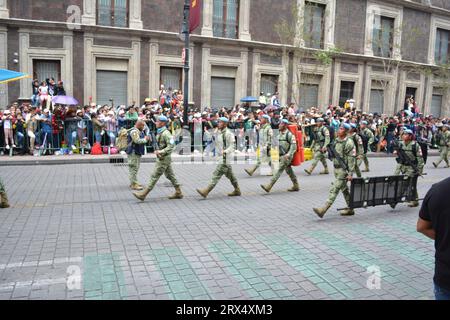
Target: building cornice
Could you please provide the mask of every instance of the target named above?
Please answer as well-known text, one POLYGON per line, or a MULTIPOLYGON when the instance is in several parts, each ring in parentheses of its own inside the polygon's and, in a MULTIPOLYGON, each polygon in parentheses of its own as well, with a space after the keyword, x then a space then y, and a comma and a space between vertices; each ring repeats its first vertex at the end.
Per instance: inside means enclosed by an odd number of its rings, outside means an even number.
MULTIPOLYGON (((192 34, 191 39, 192 43, 198 43, 213 46, 233 46, 247 49, 270 50, 279 50, 289 53, 301 50, 312 54, 323 50, 308 48, 301 48, 291 45, 245 40, 221 38, 192 34)), ((109 27, 93 25, 78 25, 79 29, 71 30, 75 33, 106 34, 111 33, 117 36, 135 37, 171 40, 181 43, 178 33, 154 30, 109 27)), ((21 29, 26 28, 30 29, 37 28, 41 30, 50 30, 54 31, 59 30, 62 32, 68 31, 67 24, 62 22, 54 22, 38 20, 17 19, 0 19, 0 26, 15 27, 21 29)), ((334 55, 339 58, 350 58, 360 62, 381 63, 385 60, 390 60, 385 58, 345 52, 342 52, 334 55)), ((425 67, 436 67, 435 65, 411 61, 401 60, 401 64, 406 65, 425 67)), ((390 2, 406 2, 399 0, 390 0, 390 2)))

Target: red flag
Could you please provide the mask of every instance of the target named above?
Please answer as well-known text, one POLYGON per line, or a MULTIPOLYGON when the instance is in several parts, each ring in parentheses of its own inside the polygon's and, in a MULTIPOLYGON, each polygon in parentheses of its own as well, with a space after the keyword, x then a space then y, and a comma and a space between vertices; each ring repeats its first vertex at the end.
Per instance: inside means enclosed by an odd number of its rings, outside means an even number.
POLYGON ((191 0, 190 17, 190 28, 189 32, 191 33, 200 25, 201 11, 201 0, 191 0))

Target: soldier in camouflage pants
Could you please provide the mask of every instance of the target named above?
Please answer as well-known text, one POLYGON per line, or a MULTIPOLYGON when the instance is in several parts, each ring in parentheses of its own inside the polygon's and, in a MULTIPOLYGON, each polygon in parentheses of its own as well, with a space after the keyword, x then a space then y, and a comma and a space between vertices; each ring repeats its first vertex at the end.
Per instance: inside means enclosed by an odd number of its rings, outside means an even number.
POLYGON ((130 188, 133 190, 143 190, 143 187, 138 183, 137 178, 138 172, 140 167, 141 159, 145 152, 144 148, 150 139, 143 131, 145 124, 143 121, 138 121, 133 129, 131 129, 128 139, 128 143, 127 152, 128 156, 129 172, 130 188))
POLYGON ((171 155, 175 147, 175 142, 173 137, 167 128, 168 118, 164 116, 160 116, 156 124, 157 130, 157 144, 158 148, 155 152, 157 159, 154 171, 150 179, 148 186, 140 193, 134 193, 134 196, 140 200, 143 201, 153 189, 160 178, 164 174, 169 181, 171 182, 175 189, 175 194, 168 198, 172 200, 177 199, 182 199, 183 195, 179 184, 175 176, 172 166, 172 160, 171 155))
POLYGON ((440 159, 437 163, 433 163, 434 167, 436 168, 440 165, 441 161, 446 163, 446 168, 449 168, 448 154, 450 145, 450 136, 449 125, 445 125, 445 126, 440 125, 438 126, 442 128, 442 133, 438 142, 439 149, 440 155, 440 159))
POLYGON ((0 208, 8 208, 10 206, 8 200, 6 192, 2 179, 0 177, 0 195, 1 199, 0 204, 0 208))
MULTIPOLYGON (((350 124, 344 123, 338 131, 338 137, 335 141, 335 148, 336 152, 347 166, 349 170, 348 172, 343 168, 341 163, 337 159, 333 159, 335 180, 333 183, 329 193, 328 199, 323 208, 313 208, 314 212, 321 218, 322 218, 335 201, 339 193, 342 192, 348 206, 350 203, 350 193, 347 182, 352 180, 356 161, 356 149, 353 140, 346 135, 351 128, 350 124)), ((351 209, 347 209, 341 212, 341 215, 346 216, 350 216, 354 215, 354 210, 351 209)))
POLYGON ((279 142, 280 158, 280 164, 279 168, 276 172, 268 185, 261 185, 262 189, 269 193, 274 185, 278 180, 283 172, 286 171, 291 180, 293 184, 292 188, 288 189, 289 192, 299 192, 299 186, 297 178, 293 170, 291 165, 294 155, 297 150, 297 144, 295 136, 289 131, 287 127, 289 124, 288 120, 284 119, 280 122, 280 130, 278 138, 279 142))
POLYGON ((224 117, 219 119, 218 127, 219 133, 216 143, 217 149, 219 152, 219 162, 217 167, 213 174, 212 180, 211 181, 206 189, 197 189, 197 191, 203 198, 207 198, 209 194, 214 188, 223 176, 227 177, 230 181, 234 187, 234 191, 227 195, 231 197, 241 196, 241 192, 236 178, 232 171, 232 167, 230 163, 235 150, 235 138, 233 133, 229 130, 227 128, 229 120, 224 117))

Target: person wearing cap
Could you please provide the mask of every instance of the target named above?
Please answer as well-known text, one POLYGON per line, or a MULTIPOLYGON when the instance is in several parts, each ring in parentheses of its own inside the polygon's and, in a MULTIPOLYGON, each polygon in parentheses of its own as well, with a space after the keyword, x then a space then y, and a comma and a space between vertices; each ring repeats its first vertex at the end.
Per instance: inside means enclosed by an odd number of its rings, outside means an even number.
POLYGON ((270 167, 272 162, 271 159, 271 153, 273 134, 273 130, 270 123, 270 116, 264 115, 260 118, 261 126, 259 133, 260 154, 257 158, 257 163, 253 168, 249 169, 245 169, 245 171, 249 176, 253 176, 256 170, 260 167, 263 162, 264 164, 268 163, 270 167))
POLYGON ((365 168, 362 172, 370 172, 369 165, 369 163, 367 155, 369 151, 371 146, 375 143, 375 137, 373 132, 368 127, 368 122, 366 121, 362 121, 361 124, 361 128, 360 132, 363 143, 363 149, 364 151, 362 157, 362 161, 364 162, 365 168))
POLYGON ((352 123, 350 124, 351 128, 349 132, 349 136, 353 141, 356 148, 356 158, 354 171, 359 179, 360 177, 361 179, 362 175, 360 169, 360 165, 361 165, 364 153, 364 145, 363 141, 361 137, 357 132, 358 131, 356 123, 352 123))
POLYGON ((291 164, 295 153, 297 149, 297 144, 296 137, 288 129, 289 121, 286 119, 282 119, 280 123, 278 139, 279 141, 279 148, 280 164, 278 169, 268 185, 261 185, 261 188, 269 194, 274 185, 278 180, 283 172, 286 171, 291 180, 293 184, 292 188, 288 189, 289 192, 299 192, 299 184, 296 176, 292 168, 291 164))
POLYGON ((319 173, 325 175, 329 174, 329 172, 326 160, 325 153, 327 152, 327 148, 331 141, 330 131, 324 124, 324 118, 318 118, 316 122, 316 127, 313 132, 313 141, 311 147, 314 153, 314 158, 310 168, 304 171, 309 175, 311 175, 319 162, 320 160, 325 170, 319 173))
MULTIPOLYGON (((352 180, 354 172, 356 159, 356 148, 354 142, 348 135, 348 134, 351 129, 351 125, 347 123, 343 123, 337 133, 337 137, 334 143, 335 150, 338 156, 347 164, 349 171, 342 167, 341 163, 337 159, 333 159, 335 180, 332 184, 327 201, 323 207, 319 208, 313 208, 313 211, 322 219, 326 213, 335 201, 340 192, 342 192, 348 206, 350 205, 351 195, 348 187, 347 182, 352 180)), ((347 209, 341 212, 341 216, 353 216, 355 213, 353 209, 347 209)))
POLYGON ((437 142, 438 147, 439 145, 440 160, 436 163, 433 162, 434 167, 437 168, 443 160, 446 164, 446 168, 449 168, 448 154, 450 145, 450 136, 449 125, 447 124, 445 125, 441 125, 439 126, 439 130, 443 130, 441 132, 437 134, 436 138, 437 142))
MULTIPOLYGON (((405 129, 401 137, 402 141, 399 142, 399 146, 404 152, 411 162, 415 163, 419 171, 420 172, 415 172, 413 167, 407 163, 401 163, 399 157, 397 160, 398 164, 395 171, 395 175, 405 175, 411 178, 417 177, 423 173, 424 163, 422 151, 419 145, 416 141, 413 141, 413 137, 414 135, 413 131, 409 129, 405 129)), ((415 200, 410 202, 408 206, 412 208, 419 206, 418 195, 417 189, 416 188, 415 200)), ((398 150, 394 150, 394 154, 398 154, 398 150)))
POLYGON ((173 151, 175 148, 175 140, 167 127, 169 120, 166 116, 160 116, 156 124, 157 131, 156 142, 157 149, 155 153, 157 160, 154 171, 150 179, 148 186, 140 193, 134 193, 134 196, 140 200, 143 201, 153 189, 160 178, 164 174, 166 177, 172 184, 175 189, 175 194, 169 197, 170 200, 181 199, 184 197, 179 184, 175 176, 172 166, 172 160, 171 156, 173 151))
POLYGON ((218 165, 208 186, 204 189, 197 189, 196 191, 205 199, 218 183, 222 176, 224 176, 229 179, 234 188, 234 191, 227 195, 231 197, 241 196, 241 192, 236 178, 232 170, 232 167, 230 163, 235 151, 235 135, 228 129, 229 119, 225 117, 221 117, 218 121, 218 135, 216 141, 216 149, 219 155, 219 160, 218 165))
POLYGON ((127 137, 127 145, 126 152, 128 156, 130 186, 131 190, 137 191, 141 191, 144 189, 143 186, 138 183, 137 177, 139 170, 142 156, 145 154, 145 145, 150 141, 150 137, 145 135, 145 122, 141 120, 138 120, 133 128, 129 130, 123 129, 119 133, 119 141, 121 140, 122 132, 123 130, 127 137))

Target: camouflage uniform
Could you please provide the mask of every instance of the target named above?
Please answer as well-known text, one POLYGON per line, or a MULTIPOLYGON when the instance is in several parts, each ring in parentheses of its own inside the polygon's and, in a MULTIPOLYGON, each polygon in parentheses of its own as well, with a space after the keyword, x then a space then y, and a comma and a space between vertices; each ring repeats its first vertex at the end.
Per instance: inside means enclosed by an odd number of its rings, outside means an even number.
POLYGON ((310 169, 305 170, 309 175, 313 172, 319 161, 323 164, 324 168, 323 174, 328 174, 328 168, 325 153, 322 152, 322 148, 327 148, 331 141, 330 137, 330 133, 327 127, 324 126, 315 128, 314 133, 314 139, 312 143, 311 148, 314 153, 314 158, 312 163, 310 169))
POLYGON ((271 158, 271 151, 273 135, 273 130, 270 123, 266 123, 261 129, 259 134, 260 136, 260 155, 258 156, 256 165, 251 169, 245 171, 251 176, 253 175, 255 171, 259 169, 262 163, 268 163, 270 167, 272 163, 271 158))
POLYGON ((151 191, 154 187, 162 175, 164 174, 166 177, 172 184, 176 188, 181 187, 176 178, 171 164, 172 160, 171 155, 175 147, 175 142, 170 132, 165 127, 158 132, 156 139, 157 144, 160 151, 160 156, 157 160, 154 171, 151 177, 147 188, 151 191))
POLYGON ((356 132, 352 134, 351 133, 350 138, 353 142, 356 148, 356 155, 357 157, 354 166, 354 171, 359 179, 360 177, 361 179, 362 175, 359 167, 361 165, 364 153, 364 148, 362 139, 356 132))
POLYGON ((6 192, 4 185, 4 184, 1 178, 0 179, 0 208, 8 208, 9 206, 8 200, 6 192))
POLYGON ((373 133, 370 129, 366 127, 364 130, 362 130, 361 134, 367 137, 368 140, 367 145, 367 153, 365 150, 362 156, 362 161, 364 162, 365 166, 365 171, 363 172, 369 172, 369 163, 367 155, 370 149, 370 147, 375 141, 375 137, 373 133))
POLYGON ((347 164, 351 172, 347 172, 342 168, 337 159, 333 159, 335 180, 330 191, 329 196, 327 201, 331 206, 336 199, 341 190, 347 203, 349 206, 350 200, 350 192, 347 183, 347 177, 352 176, 355 171, 356 157, 356 148, 354 143, 352 139, 347 137, 343 140, 337 138, 335 146, 336 151, 340 156, 347 164))
POLYGON ((230 163, 235 151, 235 135, 228 129, 226 128, 222 130, 219 130, 216 142, 216 147, 218 151, 219 158, 218 165, 208 186, 206 189, 197 189, 197 191, 202 197, 206 198, 211 191, 212 191, 223 176, 229 179, 232 184, 234 188, 234 191, 227 195, 232 197, 241 196, 241 192, 236 178, 232 171, 232 167, 230 163))
MULTIPOLYGON (((131 186, 136 185, 138 185, 138 182, 137 177, 141 162, 141 155, 137 154, 133 151, 128 155, 129 173, 129 178, 131 186)), ((139 131, 139 129, 135 128, 130 131, 130 133, 131 139, 133 144, 139 145, 143 145, 147 144, 147 140, 143 137, 144 133, 139 131)))
MULTIPOLYGON (((406 156, 411 160, 416 163, 419 171, 417 174, 412 167, 408 165, 399 163, 396 168, 395 175, 401 175, 399 174, 405 175, 409 177, 415 177, 419 174, 422 174, 424 166, 424 162, 422 152, 422 150, 417 142, 412 141, 407 144, 403 141, 399 142, 401 147, 405 152, 406 156)), ((409 205, 414 207, 418 206, 418 202, 419 196, 416 188, 415 198, 418 199, 409 205)))
POLYGON ((447 129, 446 131, 442 133, 439 143, 440 160, 436 163, 433 166, 438 167, 441 162, 444 161, 449 168, 448 155, 450 144, 450 131, 447 129))
POLYGON ((279 144, 280 165, 278 169, 271 180, 268 186, 260 186, 267 192, 269 192, 280 177, 283 172, 286 171, 294 185, 293 189, 289 189, 289 191, 297 191, 299 190, 297 178, 293 170, 291 165, 293 157, 297 149, 297 144, 295 136, 287 129, 284 132, 280 131, 278 136, 279 144))
POLYGON ((219 151, 219 156, 221 151, 223 152, 223 155, 219 157, 218 165, 214 173, 211 181, 209 185, 213 189, 224 175, 229 179, 233 186, 237 186, 238 182, 232 171, 232 167, 230 163, 235 151, 235 136, 229 129, 225 129, 220 131, 216 142, 216 146, 219 151))
MULTIPOLYGON (((348 206, 350 205, 350 192, 347 183, 347 176, 353 176, 356 160, 356 148, 352 138, 347 136, 345 139, 336 138, 335 143, 335 148, 336 152, 348 166, 350 172, 346 172, 337 159, 333 159, 335 180, 332 184, 326 204, 323 208, 313 208, 314 212, 321 218, 322 218, 334 202, 341 191, 348 206)), ((354 215, 354 211, 351 209, 347 209, 340 214, 342 215, 349 216, 354 215)))

